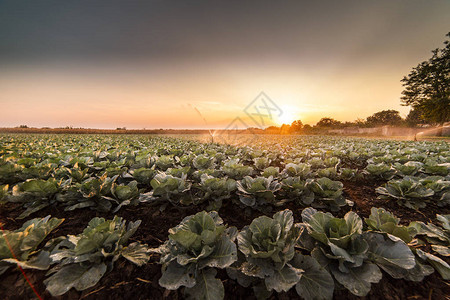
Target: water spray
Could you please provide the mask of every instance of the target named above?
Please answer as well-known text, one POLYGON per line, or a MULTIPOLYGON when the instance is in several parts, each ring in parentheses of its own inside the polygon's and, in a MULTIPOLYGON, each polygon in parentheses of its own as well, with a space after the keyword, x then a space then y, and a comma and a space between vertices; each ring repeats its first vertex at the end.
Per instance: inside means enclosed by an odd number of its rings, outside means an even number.
POLYGON ((417 141, 417 136, 420 135, 422 136, 427 133, 432 132, 437 132, 441 131, 441 135, 442 137, 442 132, 444 128, 448 128, 450 126, 450 122, 447 122, 440 126, 428 129, 428 130, 421 131, 415 134, 414 137, 414 141, 417 141))

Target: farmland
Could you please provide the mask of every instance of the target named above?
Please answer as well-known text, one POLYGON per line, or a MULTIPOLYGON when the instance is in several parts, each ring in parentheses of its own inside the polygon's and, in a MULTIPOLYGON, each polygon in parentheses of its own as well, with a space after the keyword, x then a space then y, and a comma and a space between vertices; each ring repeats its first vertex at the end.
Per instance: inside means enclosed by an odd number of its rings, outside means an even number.
POLYGON ((0 138, 0 217, 3 235, 0 239, 0 290, 4 298, 59 297, 66 299, 93 298, 179 299, 187 297, 215 299, 260 298, 350 299, 365 296, 375 299, 442 299, 449 295, 450 189, 450 145, 444 141, 404 141, 322 136, 263 136, 247 135, 239 145, 212 143, 200 136, 64 135, 2 134, 0 138))

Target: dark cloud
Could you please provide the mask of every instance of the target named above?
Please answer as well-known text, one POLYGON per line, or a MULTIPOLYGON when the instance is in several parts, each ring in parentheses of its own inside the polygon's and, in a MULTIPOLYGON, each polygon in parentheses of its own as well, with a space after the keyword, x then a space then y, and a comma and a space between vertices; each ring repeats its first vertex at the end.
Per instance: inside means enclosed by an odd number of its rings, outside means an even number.
POLYGON ((273 1, 36 1, 20 2, 14 1, 0 1, 0 62, 93 61, 122 60, 172 61, 189 60, 268 60, 281 60, 305 63, 319 60, 332 61, 377 54, 395 49, 402 53, 401 46, 413 46, 419 41, 427 42, 438 37, 440 42, 450 27, 450 1, 387 1, 273 1))

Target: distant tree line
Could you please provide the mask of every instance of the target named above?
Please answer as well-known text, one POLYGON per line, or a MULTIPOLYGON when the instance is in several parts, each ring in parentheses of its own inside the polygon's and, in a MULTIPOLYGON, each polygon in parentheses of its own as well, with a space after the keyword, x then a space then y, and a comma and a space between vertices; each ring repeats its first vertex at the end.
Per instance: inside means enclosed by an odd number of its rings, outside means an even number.
POLYGON ((422 116, 416 109, 412 109, 406 118, 402 118, 398 110, 385 110, 375 113, 364 120, 365 119, 357 119, 352 122, 342 122, 329 117, 325 117, 319 120, 315 125, 303 124, 301 120, 297 120, 290 124, 284 124, 279 127, 275 126, 271 126, 263 130, 268 133, 279 133, 283 134, 302 133, 312 133, 332 129, 355 128, 370 128, 384 126, 413 127, 422 126, 428 124, 426 120, 422 116))
MULTIPOLYGON (((249 128, 246 130, 255 133, 284 134, 295 134, 299 133, 310 134, 318 133, 332 129, 357 128, 369 128, 389 125, 394 126, 415 127, 429 124, 418 111, 417 109, 412 109, 405 119, 401 117, 399 111, 393 110, 385 110, 375 113, 364 120, 365 119, 357 119, 352 122, 342 122, 332 118, 328 117, 321 118, 315 125, 303 124, 302 120, 296 120, 289 124, 284 124, 280 126, 270 126, 264 129, 256 128, 249 128)), ((185 130, 163 129, 140 129, 130 130, 125 127, 117 127, 116 130, 107 130, 83 128, 74 128, 70 126, 55 128, 46 127, 38 128, 31 128, 26 125, 21 125, 17 127, 21 132, 33 132, 37 131, 53 133, 67 132, 78 133, 126 133, 130 134, 137 133, 160 134, 165 133, 208 133, 208 130, 185 130)), ((4 128, 3 131, 16 132, 13 130, 4 128)))

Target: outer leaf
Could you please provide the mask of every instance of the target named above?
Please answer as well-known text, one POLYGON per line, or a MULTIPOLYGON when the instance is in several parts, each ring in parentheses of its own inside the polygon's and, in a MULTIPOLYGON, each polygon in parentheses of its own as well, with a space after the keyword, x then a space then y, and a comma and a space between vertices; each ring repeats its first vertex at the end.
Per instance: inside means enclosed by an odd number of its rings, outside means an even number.
POLYGON ((102 263, 103 264, 97 264, 90 267, 84 267, 79 264, 73 264, 67 265, 63 267, 57 272, 43 282, 47 285, 47 290, 54 296, 58 296, 63 294, 70 290, 73 287, 79 291, 84 290, 93 286, 98 282, 105 273, 107 269, 106 265, 102 263))
POLYGON ((228 277, 229 277, 234 280, 237 280, 238 284, 246 288, 256 281, 258 281, 258 279, 254 277, 248 276, 243 273, 239 270, 233 267, 227 267, 226 270, 228 277))
POLYGON ((425 259, 437 270, 444 280, 450 280, 450 266, 443 260, 436 256, 429 253, 427 253, 419 249, 417 249, 417 253, 419 257, 425 260, 425 259))
POLYGON ((74 205, 69 206, 65 208, 65 211, 72 211, 76 209, 82 208, 95 206, 97 202, 88 200, 89 201, 86 201, 80 202, 74 205))
POLYGON ((20 261, 16 259, 10 258, 12 259, 5 259, 1 261, 16 264, 24 269, 30 269, 47 270, 51 264, 51 260, 49 256, 49 252, 45 251, 41 251, 38 255, 32 257, 26 261, 20 261))
POLYGON ((433 250, 443 256, 450 256, 450 247, 448 246, 437 245, 433 245, 431 246, 433 250))
POLYGON ((309 223, 315 213, 317 213, 317 210, 313 208, 309 207, 304 209, 301 214, 303 223, 304 222, 309 223))
POLYGON ((222 283, 220 279, 215 278, 217 271, 214 269, 202 269, 197 277, 197 284, 191 288, 186 289, 186 294, 195 299, 204 300, 218 300, 224 298, 224 288, 222 283))
POLYGON ((318 263, 315 259, 310 256, 308 256, 297 253, 294 258, 290 263, 293 266, 298 269, 303 269, 303 272, 299 282, 296 285, 296 290, 299 295, 306 300, 315 299, 319 300, 324 299, 332 299, 334 288, 334 281, 329 272, 318 263))
POLYGON ((273 275, 266 277, 265 282, 266 286, 269 291, 274 290, 278 292, 287 291, 295 285, 297 284, 300 279, 303 270, 295 268, 287 264, 280 270, 274 270, 273 275))
POLYGON ((139 266, 141 266, 148 262, 148 261, 150 257, 149 252, 149 248, 145 245, 141 244, 137 242, 134 242, 129 245, 123 249, 121 253, 123 257, 130 261, 139 266))
POLYGON ((406 269, 406 274, 404 276, 405 279, 410 281, 419 282, 423 280, 425 276, 427 276, 433 273, 434 272, 434 268, 432 266, 422 263, 424 261, 415 256, 415 260, 416 264, 414 268, 407 270, 406 269))
POLYGON ((444 215, 437 214, 437 219, 441 222, 442 226, 445 230, 450 230, 450 214, 444 215))
POLYGON ((260 283, 253 286, 253 291, 257 299, 258 300, 263 300, 267 299, 271 296, 273 292, 268 290, 263 282, 260 282, 260 283))
POLYGON ((364 296, 368 294, 371 288, 371 283, 376 283, 380 281, 382 277, 382 274, 378 267, 374 264, 366 263, 360 267, 356 268, 350 268, 348 273, 341 272, 338 268, 334 266, 330 266, 331 271, 336 280, 345 287, 351 292, 355 295, 360 296, 364 296))
POLYGON ((175 290, 182 286, 193 287, 196 283, 195 279, 190 268, 185 268, 187 267, 181 266, 175 262, 171 262, 165 270, 163 271, 162 276, 159 280, 159 284, 163 287, 170 290, 175 290))
POLYGON ((402 278, 401 273, 405 270, 413 269, 415 265, 415 259, 414 255, 409 248, 403 241, 399 240, 395 242, 390 239, 386 238, 382 234, 371 232, 366 232, 363 236, 366 241, 369 245, 369 259, 375 263, 394 278, 402 278))
POLYGON ((50 202, 45 202, 39 203, 41 202, 36 202, 36 205, 33 205, 29 207, 16 218, 19 219, 23 219, 40 210, 50 205, 50 202))
POLYGON ((50 218, 50 216, 45 217, 47 218, 42 219, 38 218, 25 222, 21 229, 24 229, 32 225, 31 230, 24 238, 22 242, 21 249, 23 251, 32 250, 36 248, 45 238, 48 234, 61 224, 65 219, 50 218))

